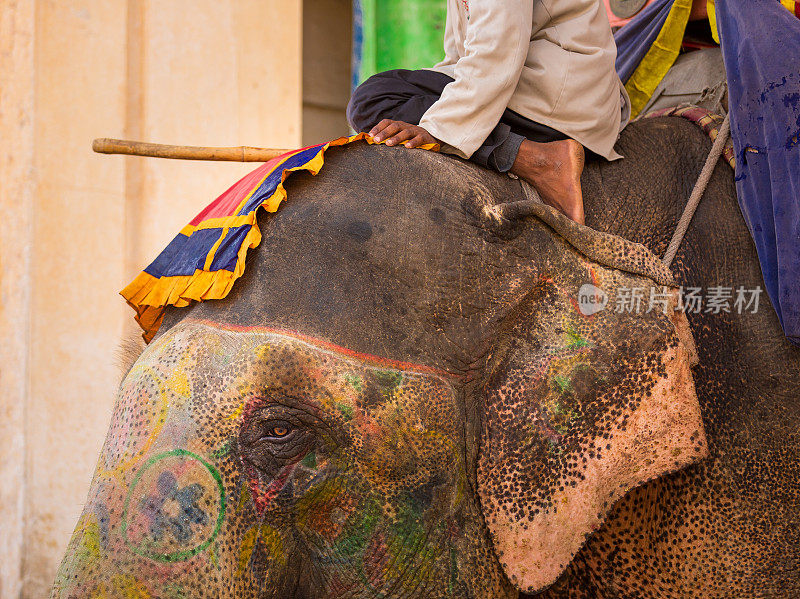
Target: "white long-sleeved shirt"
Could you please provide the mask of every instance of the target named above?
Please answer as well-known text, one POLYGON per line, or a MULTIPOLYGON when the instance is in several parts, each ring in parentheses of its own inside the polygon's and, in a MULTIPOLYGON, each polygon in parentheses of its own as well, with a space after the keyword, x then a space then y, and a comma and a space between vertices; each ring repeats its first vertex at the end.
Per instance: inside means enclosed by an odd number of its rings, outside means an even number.
POLYGON ((445 144, 446 150, 467 158, 482 144, 508 108, 531 120, 551 127, 582 143, 585 147, 608 159, 620 158, 613 147, 629 115, 627 95, 615 71, 616 50, 607 16, 601 0, 448 0, 445 36, 445 59, 432 68, 455 79, 446 86, 440 98, 423 116, 420 125, 445 144))

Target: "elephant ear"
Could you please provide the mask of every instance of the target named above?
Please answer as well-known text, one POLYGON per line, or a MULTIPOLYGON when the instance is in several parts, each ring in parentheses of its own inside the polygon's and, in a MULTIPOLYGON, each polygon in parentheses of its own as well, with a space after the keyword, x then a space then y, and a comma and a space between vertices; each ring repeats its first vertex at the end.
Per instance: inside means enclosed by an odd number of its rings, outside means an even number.
POLYGON ((519 590, 530 593, 544 589, 557 579, 589 536, 602 523, 615 501, 635 486, 698 461, 707 454, 705 435, 690 369, 694 349, 684 314, 674 311, 675 291, 657 285, 649 279, 588 262, 566 243, 563 248, 564 264, 552 265, 552 272, 539 278, 521 305, 505 321, 489 360, 477 471, 478 491, 497 554, 510 580, 519 590), (643 299, 637 310, 621 300, 635 296, 638 288, 643 299), (648 312, 650 288, 661 301, 648 312))

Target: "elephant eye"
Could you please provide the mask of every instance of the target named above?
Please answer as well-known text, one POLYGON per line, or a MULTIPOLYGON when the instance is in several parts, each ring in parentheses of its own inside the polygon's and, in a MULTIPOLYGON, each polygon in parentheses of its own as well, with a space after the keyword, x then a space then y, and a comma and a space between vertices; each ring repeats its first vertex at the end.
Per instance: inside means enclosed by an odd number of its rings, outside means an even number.
POLYGON ((289 427, 281 425, 277 425, 270 430, 269 436, 276 437, 280 438, 286 436, 289 432, 289 427))
POLYGON ((289 422, 281 420, 273 420, 264 423, 261 438, 270 441, 279 441, 287 438, 295 431, 295 427, 289 422))
POLYGON ((318 441, 317 431, 321 425, 315 417, 302 410, 284 404, 289 402, 284 399, 284 403, 271 403, 244 414, 237 444, 243 460, 269 477, 274 478, 283 466, 299 462, 314 448, 318 441))

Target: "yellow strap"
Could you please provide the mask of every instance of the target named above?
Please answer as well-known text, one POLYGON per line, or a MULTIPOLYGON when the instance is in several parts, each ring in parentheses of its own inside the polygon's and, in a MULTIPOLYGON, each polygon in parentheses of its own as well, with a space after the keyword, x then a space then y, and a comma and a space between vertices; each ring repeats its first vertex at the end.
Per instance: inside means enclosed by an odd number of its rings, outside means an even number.
POLYGON ((718 44, 720 43, 717 27, 715 11, 715 0, 707 0, 707 12, 713 40, 718 44))
POLYGON ((669 69, 674 63, 679 53, 692 6, 692 0, 675 0, 664 24, 655 41, 629 79, 625 86, 631 100, 632 117, 636 116, 642 110, 669 69))

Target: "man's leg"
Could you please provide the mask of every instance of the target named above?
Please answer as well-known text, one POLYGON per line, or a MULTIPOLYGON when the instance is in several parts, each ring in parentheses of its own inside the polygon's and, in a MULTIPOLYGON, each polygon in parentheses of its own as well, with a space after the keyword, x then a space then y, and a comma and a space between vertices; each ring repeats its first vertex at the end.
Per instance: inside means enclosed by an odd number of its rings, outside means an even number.
POLYGON ((558 209, 575 222, 585 224, 580 178, 584 165, 584 150, 581 144, 554 129, 530 120, 509 109, 504 112, 498 125, 481 148, 473 154, 472 160, 500 172, 512 172, 534 186, 544 202, 558 209))
POLYGON ((354 130, 367 132, 384 119, 402 121, 413 124, 418 124, 422 116, 439 98, 445 86, 454 80, 448 76, 431 70, 419 70, 415 71, 400 69, 374 74, 355 89, 347 106, 347 118, 354 130))
POLYGON ((584 168, 585 154, 583 146, 572 138, 564 140, 546 143, 539 143, 526 140, 521 144, 520 149, 511 171, 534 186, 545 203, 558 209, 572 220, 580 224, 585 224, 585 219, 580 178, 584 168))
MULTIPOLYGON (((580 180, 584 159, 583 146, 552 128, 534 122, 510 110, 506 110, 498 124, 481 146, 471 157, 471 161, 500 172, 511 172, 523 178, 536 188, 544 202, 557 208, 573 220, 583 224, 584 218, 580 180)), ((347 108, 347 119, 356 131, 368 131, 385 118, 417 125, 424 114, 439 98, 445 86, 454 80, 448 76, 434 71, 424 70, 413 71, 400 69, 377 74, 369 78, 354 91, 347 108)))

